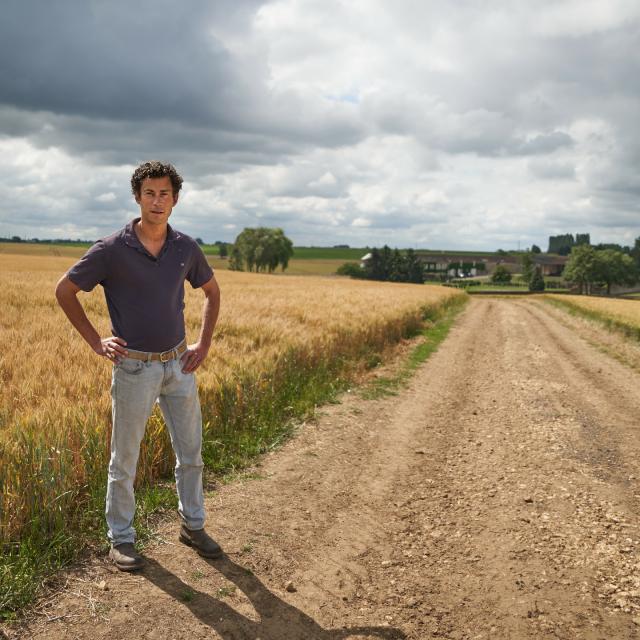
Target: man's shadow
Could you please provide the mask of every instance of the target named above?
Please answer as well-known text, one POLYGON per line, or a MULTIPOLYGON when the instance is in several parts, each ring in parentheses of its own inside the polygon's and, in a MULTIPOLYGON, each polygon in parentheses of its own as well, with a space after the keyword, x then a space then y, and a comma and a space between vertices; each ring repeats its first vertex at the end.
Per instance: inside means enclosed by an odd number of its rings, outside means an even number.
POLYGON ((209 626, 222 638, 226 640, 314 640, 340 640, 359 635, 371 635, 390 640, 400 640, 407 637, 400 629, 389 627, 355 627, 339 629, 324 629, 309 616, 272 594, 252 572, 236 564, 225 555, 219 559, 206 561, 237 586, 250 600, 259 617, 258 621, 252 620, 239 613, 222 600, 194 589, 166 569, 155 560, 148 558, 142 575, 175 599, 177 603, 189 609, 200 621, 209 626))

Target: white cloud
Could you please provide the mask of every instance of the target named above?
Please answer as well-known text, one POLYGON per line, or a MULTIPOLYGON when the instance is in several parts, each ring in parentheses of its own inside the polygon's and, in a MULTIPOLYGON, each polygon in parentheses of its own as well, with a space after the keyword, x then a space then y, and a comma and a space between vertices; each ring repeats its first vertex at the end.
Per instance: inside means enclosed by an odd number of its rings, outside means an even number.
POLYGON ((116 194, 113 192, 106 192, 108 193, 103 193, 97 196, 96 195, 95 201, 100 202, 106 203, 115 201, 117 198, 116 194))

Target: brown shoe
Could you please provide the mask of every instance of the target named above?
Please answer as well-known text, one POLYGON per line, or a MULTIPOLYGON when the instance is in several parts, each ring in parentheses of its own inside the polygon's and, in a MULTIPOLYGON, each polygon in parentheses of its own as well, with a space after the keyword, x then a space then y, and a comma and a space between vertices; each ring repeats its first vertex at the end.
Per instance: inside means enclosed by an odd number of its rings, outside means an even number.
POLYGON ((138 554, 135 549, 133 543, 122 543, 111 547, 109 554, 110 557, 118 569, 122 571, 133 571, 142 568, 144 565, 144 558, 138 554))
POLYGON ((208 558, 220 558, 223 554, 223 549, 206 533, 204 529, 196 530, 190 530, 182 523, 179 536, 179 540, 183 543, 196 549, 197 553, 202 556, 208 558))

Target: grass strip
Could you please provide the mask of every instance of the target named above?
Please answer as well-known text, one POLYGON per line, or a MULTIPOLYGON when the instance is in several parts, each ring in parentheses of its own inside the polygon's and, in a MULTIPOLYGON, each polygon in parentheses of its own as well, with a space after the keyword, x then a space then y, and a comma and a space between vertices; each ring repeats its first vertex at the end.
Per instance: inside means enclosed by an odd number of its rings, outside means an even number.
POLYGON ((585 308, 571 301, 543 296, 543 300, 547 303, 568 313, 573 316, 582 317, 600 324, 610 331, 618 333, 635 341, 640 341, 640 327, 631 324, 613 317, 603 312, 585 308))
MULTIPOLYGON (((215 388, 200 389, 203 418, 203 458, 208 471, 218 477, 243 469, 258 455, 278 446, 292 433, 294 423, 313 413, 317 405, 334 400, 339 392, 350 386, 359 372, 378 363, 384 347, 417 334, 427 324, 431 333, 406 365, 408 375, 438 346, 429 344, 444 328, 440 321, 463 306, 468 297, 459 296, 423 307, 422 318, 408 316, 399 321, 397 327, 383 327, 367 339, 355 342, 349 334, 333 352, 320 345, 312 352, 290 350, 282 354, 274 369, 257 376, 240 370, 233 379, 215 388)), ((63 431, 54 441, 41 431, 35 431, 25 424, 22 438, 4 445, 0 440, 0 481, 20 466, 29 479, 18 490, 32 496, 28 525, 21 530, 19 541, 3 544, 0 560, 0 619, 15 620, 21 609, 30 604, 55 573, 89 551, 106 551, 106 528, 103 514, 109 446, 104 431, 105 416, 88 414, 81 424, 74 425, 75 431, 63 431), (69 485, 61 489, 56 482, 72 464, 85 470, 85 480, 82 486, 69 485), (69 438, 81 439, 80 457, 74 458, 69 438)), ((167 431, 158 412, 150 418, 141 447, 136 489, 137 505, 135 524, 140 545, 152 538, 155 525, 162 514, 176 509, 175 491, 171 480, 174 462, 167 431)), ((2 540, 11 539, 0 530, 2 540)))
POLYGON ((426 361, 438 348, 447 336, 457 316, 466 305, 468 298, 460 300, 459 304, 450 307, 444 311, 440 317, 434 318, 427 325, 422 332, 423 339, 412 351, 407 360, 397 373, 391 376, 383 376, 374 380, 361 389, 360 394, 364 399, 374 399, 391 395, 396 395, 401 388, 405 386, 418 367, 426 361))

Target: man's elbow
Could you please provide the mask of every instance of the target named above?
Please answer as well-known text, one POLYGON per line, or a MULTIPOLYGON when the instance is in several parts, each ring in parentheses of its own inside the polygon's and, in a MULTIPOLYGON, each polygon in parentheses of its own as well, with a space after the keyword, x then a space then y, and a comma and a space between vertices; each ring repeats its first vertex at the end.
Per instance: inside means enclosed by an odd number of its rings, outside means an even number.
POLYGON ((209 282, 205 284, 202 288, 205 295, 208 300, 213 303, 219 303, 220 299, 220 289, 216 280, 213 277, 209 282))
POLYGON ((75 296, 77 292, 75 287, 65 274, 60 279, 56 284, 55 293, 56 298, 61 307, 71 296, 75 296))

